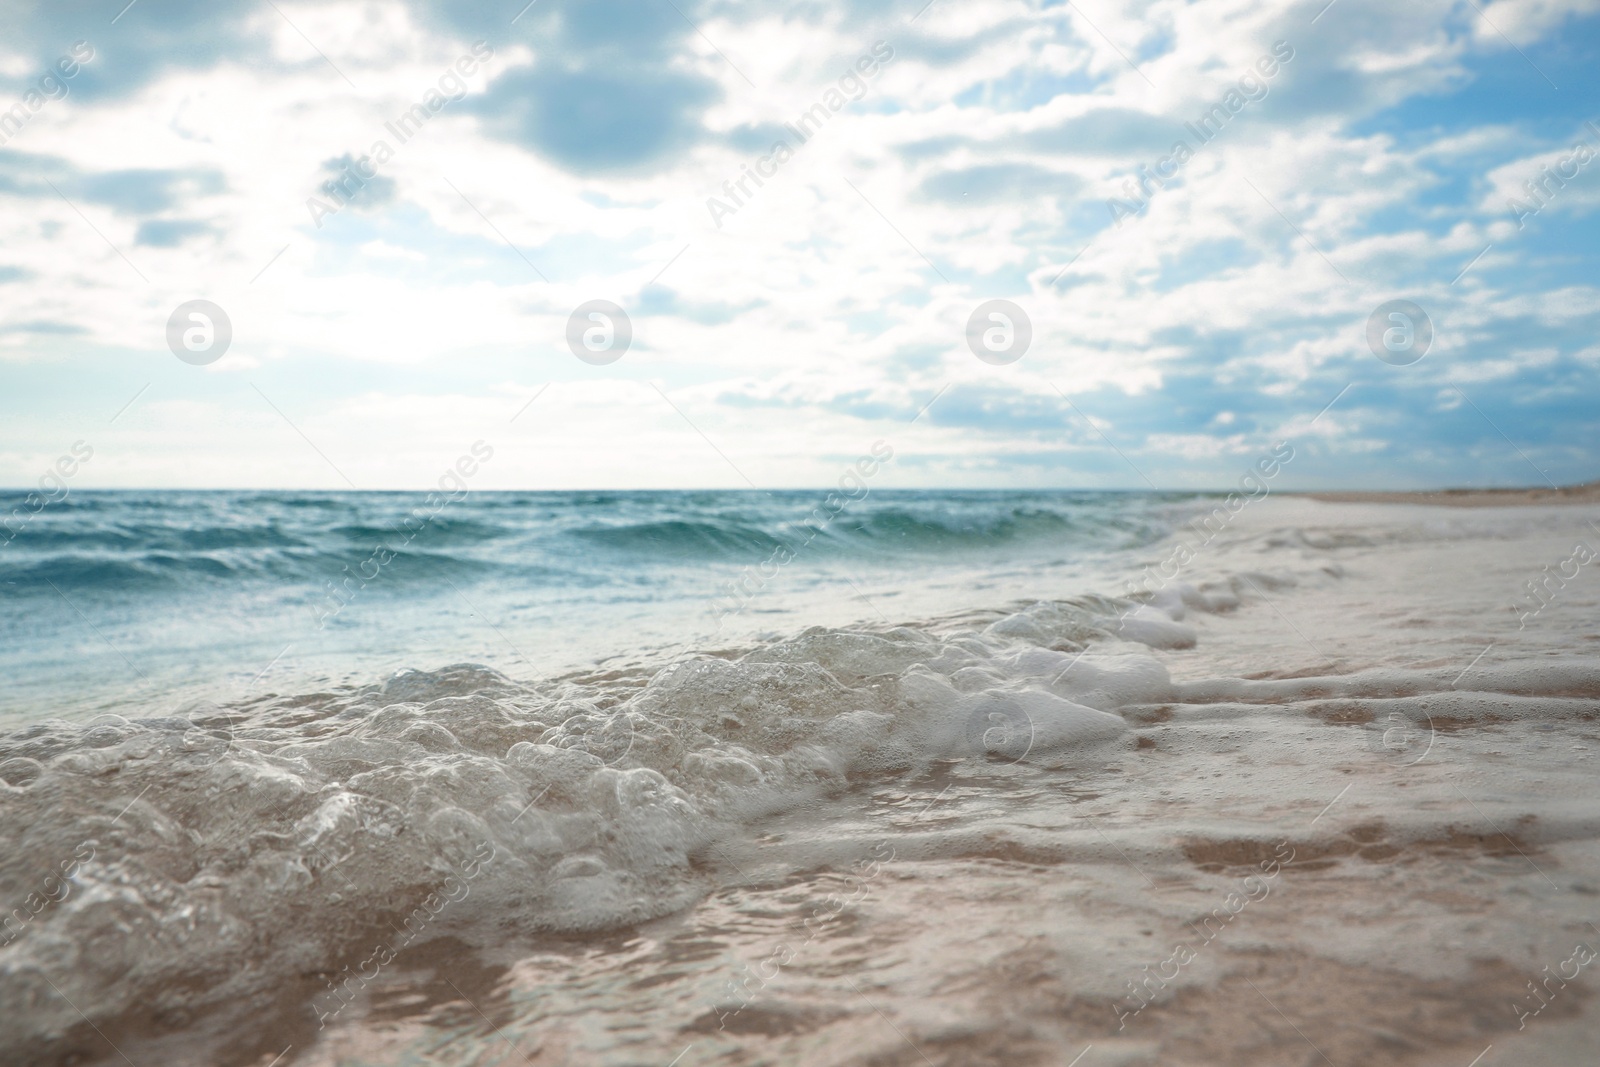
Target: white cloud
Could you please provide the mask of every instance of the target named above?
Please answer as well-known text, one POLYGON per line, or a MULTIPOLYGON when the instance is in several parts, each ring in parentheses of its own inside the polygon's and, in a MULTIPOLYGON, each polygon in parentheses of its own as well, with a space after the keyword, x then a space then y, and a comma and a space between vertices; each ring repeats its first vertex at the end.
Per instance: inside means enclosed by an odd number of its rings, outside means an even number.
POLYGON ((1474 26, 1475 34, 1482 40, 1502 35, 1516 45, 1526 45, 1553 31, 1560 29, 1566 20, 1575 16, 1592 15, 1600 11, 1600 0, 1495 0, 1481 8, 1481 18, 1474 26))
MULTIPOLYGON (((495 125, 496 84, 567 61, 533 31, 497 37, 494 58, 405 145, 385 130, 476 40, 451 13, 378 4, 284 5, 248 16, 261 53, 160 70, 122 93, 55 101, 11 147, 51 159, 69 186, 117 170, 156 169, 220 175, 156 209, 0 187, 0 358, 12 367, 68 366, 86 352, 123 353, 172 374, 173 398, 146 407, 171 424, 141 454, 100 468, 121 479, 293 484, 331 474, 286 458, 269 420, 232 413, 254 393, 207 393, 193 382, 263 380, 323 411, 304 429, 376 484, 403 485, 452 443, 419 428, 489 419, 509 374, 529 393, 547 380, 554 438, 577 452, 557 466, 517 458, 498 467, 531 484, 725 484, 734 474, 643 380, 699 402, 693 420, 765 485, 820 478, 819 459, 904 420, 944 385, 952 405, 998 389, 1010 400, 973 410, 982 435, 929 418, 908 430, 929 476, 1002 468, 1005 451, 1040 459, 1065 446, 1007 418, 1062 406, 1049 381, 1074 398, 1113 396, 1171 407, 1162 390, 1200 374, 1228 393, 1190 429, 1136 430, 1139 448, 1199 464, 1284 421, 1284 405, 1316 407, 1371 358, 1361 332, 1372 308, 1397 294, 1423 303, 1439 325, 1439 351, 1482 357, 1474 381, 1549 372, 1576 343, 1481 353, 1518 316, 1568 331, 1600 312, 1595 290, 1580 279, 1518 292, 1505 279, 1540 251, 1511 237, 1503 199, 1561 152, 1502 116, 1463 128, 1394 128, 1365 121, 1392 105, 1464 85, 1468 61, 1504 52, 1500 37, 1451 32, 1459 10, 1444 0, 1405 7, 1344 0, 1312 22, 1322 5, 1289 0, 1040 6, 936 3, 923 15, 715 15, 699 23, 755 88, 694 33, 665 67, 711 85, 693 141, 644 166, 585 172, 495 125), (1107 207, 1141 163, 1150 166, 1278 40, 1296 56, 1132 218, 1113 228, 1107 207), (878 40, 895 55, 718 228, 705 206, 878 40), (163 329, 173 306, 197 296, 218 301, 234 320, 233 350, 206 375, 171 366, 163 329), (630 309, 636 345, 607 378, 574 361, 562 338, 572 308, 602 296, 630 309), (1022 304, 1034 322, 1033 348, 1014 374, 978 363, 965 348, 964 325, 975 304, 999 295, 1022 304), (380 169, 394 199, 351 206, 315 227, 306 207, 331 159, 363 154, 382 138, 398 151, 380 169), (432 376, 453 369, 444 395, 388 379, 432 376), (137 242, 150 221, 173 225, 167 246, 137 242), (202 438, 217 450, 200 468, 182 458, 202 438), (1491 241, 1494 246, 1457 285, 1451 279, 1491 241)), ((1522 47, 1595 6, 1502 0, 1485 10, 1522 47)), ((1590 210, 1600 194, 1587 169, 1552 204, 1565 214, 1590 210)))

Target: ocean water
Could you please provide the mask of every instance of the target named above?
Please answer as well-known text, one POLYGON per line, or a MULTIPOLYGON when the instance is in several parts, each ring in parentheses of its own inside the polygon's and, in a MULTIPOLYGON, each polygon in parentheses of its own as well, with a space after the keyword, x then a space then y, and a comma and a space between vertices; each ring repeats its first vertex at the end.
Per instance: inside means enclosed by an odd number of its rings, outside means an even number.
POLYGON ((853 501, 840 492, 477 492, 443 504, 421 493, 77 492, 34 513, 21 493, 0 495, 15 535, 0 551, 0 667, 10 683, 0 698, 0 720, 122 707, 131 699, 160 704, 371 680, 394 671, 470 661, 529 678, 610 659, 667 654, 799 625, 968 606, 962 590, 1008 583, 1023 591, 1028 576, 1071 575, 1170 532, 1182 494, 869 492, 853 501))
POLYGON ((823 493, 479 493, 449 504, 401 494, 79 493, 34 513, 0 552, 5 690, 0 735, 0 1043, 6 1063, 405 1064, 1276 1064, 1465 1064, 1491 1044, 1508 1063, 1579 1063, 1600 1035, 1581 979, 1566 975, 1600 939, 1600 785, 1591 756, 1600 744, 1600 510, 1580 507, 1471 510, 1152 494, 871 492, 853 501, 823 493))

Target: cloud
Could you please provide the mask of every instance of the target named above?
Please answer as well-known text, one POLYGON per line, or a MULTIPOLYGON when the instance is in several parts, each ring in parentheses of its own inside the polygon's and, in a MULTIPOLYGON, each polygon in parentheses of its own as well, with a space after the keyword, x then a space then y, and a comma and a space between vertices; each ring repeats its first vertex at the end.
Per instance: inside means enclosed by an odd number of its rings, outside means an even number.
POLYGON ((990 164, 944 171, 928 176, 921 184, 922 192, 930 198, 958 203, 988 204, 1052 196, 1067 198, 1074 196, 1084 186, 1078 175, 1054 171, 1029 163, 1018 164, 990 164))
POLYGON ((57 155, 0 149, 0 193, 21 197, 55 198, 59 193, 111 208, 118 215, 138 216, 158 213, 226 192, 228 183, 223 172, 212 168, 172 169, 148 169, 140 168, 93 170, 57 155))
POLYGON ((17 323, 0 323, 0 333, 11 334, 25 334, 59 336, 84 336, 90 332, 81 326, 75 324, 42 320, 31 320, 17 323))
POLYGON ((489 133, 530 149, 565 169, 578 174, 643 173, 666 163, 707 137, 703 114, 722 96, 717 80, 683 62, 689 41, 696 38, 693 27, 669 4, 640 4, 626 0, 591 0, 531 11, 530 20, 544 45, 531 66, 514 68, 495 77, 484 94, 471 100, 467 109, 481 116, 489 133))
MULTIPOLYGON (((1600 56, 1593 4, 1503 0, 1483 8, 1518 45, 1515 50, 1457 1, 1229 0, 1221 9, 1174 0, 1093 9, 1025 0, 934 5, 918 17, 853 0, 813 0, 795 9, 596 0, 520 5, 470 3, 214 5, 144 0, 115 23, 95 17, 95 59, 0 152, 0 241, 6 312, 0 358, 41 373, 40 410, 66 422, 96 388, 112 413, 162 365, 178 398, 153 412, 204 411, 193 426, 222 426, 255 394, 220 389, 248 374, 297 411, 315 396, 360 421, 357 435, 333 417, 304 428, 349 455, 422 455, 409 438, 433 396, 458 396, 461 419, 501 419, 545 384, 576 407, 545 416, 590 449, 573 469, 519 468, 530 484, 721 484, 738 480, 697 429, 751 475, 799 484, 828 478, 819 459, 882 435, 906 444, 896 476, 933 482, 1142 485, 1127 462, 1163 484, 1227 483, 1240 443, 1293 435, 1308 442, 1304 477, 1359 485, 1380 463, 1388 478, 1445 481, 1527 465, 1465 404, 1448 411, 1435 397, 1454 381, 1551 474, 1592 476, 1600 319, 1600 224, 1593 162, 1521 230, 1504 200, 1569 147, 1589 105, 1574 89, 1600 56), (742 190, 737 213, 713 220, 706 208, 879 40, 895 57, 780 168, 742 190), (223 305, 235 326, 231 354, 202 377, 174 367, 164 334, 173 307, 197 296, 223 305), (1296 50, 1269 86, 1165 181, 1142 178, 1281 39, 1296 50), (1392 297, 1421 303, 1437 327, 1434 351, 1407 369, 1382 364, 1365 345, 1366 317, 1392 297), (564 342, 568 315, 595 297, 618 301, 633 319, 635 347, 610 369, 579 363, 564 342), (992 297, 1019 303, 1033 321, 1033 347, 1012 367, 981 365, 966 346, 967 317, 992 297), (400 146, 385 128, 480 39, 495 50, 465 92, 400 146), (309 220, 305 200, 348 172, 381 137, 399 149, 325 227, 309 220), (1138 194, 1138 212, 1114 221, 1107 200, 1138 194)), ((64 6, 27 3, 0 50, 0 68, 18 93, 84 32, 64 6)), ((150 484, 183 479, 193 442, 174 424, 155 455, 126 467, 150 484)), ((221 440, 214 469, 272 482, 276 455, 221 440)), ((545 448, 539 404, 517 423, 545 448)), ((399 465, 374 462, 373 477, 404 484, 399 465)))
POLYGON ((564 68, 553 64, 506 74, 491 83, 490 90, 470 107, 484 117, 489 132, 527 147, 570 171, 581 174, 638 172, 671 160, 706 135, 699 117, 718 94, 707 79, 665 70, 629 69, 564 68))
POLYGON ((666 315, 679 316, 699 324, 711 326, 725 324, 733 321, 737 315, 758 306, 760 302, 752 302, 737 306, 722 302, 685 300, 681 294, 667 287, 659 285, 650 285, 642 289, 637 299, 638 312, 642 315, 666 315))
POLYGON ((135 233, 135 245, 162 248, 175 248, 192 238, 215 233, 215 229, 209 222, 183 219, 161 219, 142 222, 135 233))
POLYGON ((357 157, 351 152, 323 161, 320 171, 323 176, 318 185, 320 192, 331 201, 341 204, 347 201, 356 210, 374 211, 395 202, 398 195, 398 185, 393 178, 380 174, 368 177, 365 172, 376 168, 367 156, 357 157))
POLYGON ((1475 26, 1475 32, 1482 39, 1501 34, 1513 44, 1525 45, 1562 28, 1571 20, 1600 13, 1600 0, 1496 0, 1482 8, 1482 17, 1475 26))
POLYGON ((7 7, 9 45, 40 71, 49 67, 77 41, 86 41, 95 55, 70 83, 73 94, 83 100, 102 101, 131 93, 175 69, 207 69, 226 59, 254 55, 260 60, 261 37, 251 32, 250 23, 260 15, 248 5, 210 2, 206 0, 166 0, 158 4, 140 4, 112 24, 109 17, 84 18, 84 6, 40 0, 23 0, 7 7))
POLYGON ((226 179, 221 172, 209 169, 182 170, 130 169, 81 175, 69 183, 76 192, 91 202, 105 205, 122 215, 144 215, 167 211, 198 199, 222 193, 226 188, 226 179))
POLYGON ((1066 119, 1047 128, 1033 131, 1014 139, 1019 146, 1046 153, 1080 157, 1110 157, 1121 159, 1142 157, 1165 151, 1183 132, 1180 123, 1141 111, 1124 108, 1097 108, 1066 119))

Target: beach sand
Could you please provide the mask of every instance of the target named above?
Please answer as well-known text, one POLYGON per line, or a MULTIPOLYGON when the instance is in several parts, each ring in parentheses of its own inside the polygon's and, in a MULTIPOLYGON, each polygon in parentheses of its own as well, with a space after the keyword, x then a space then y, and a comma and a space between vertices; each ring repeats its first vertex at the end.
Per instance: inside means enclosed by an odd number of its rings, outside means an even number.
POLYGON ((1308 498, 1333 503, 1378 503, 1411 504, 1456 507, 1498 507, 1539 506, 1557 504, 1600 504, 1600 480, 1586 483, 1561 487, 1534 487, 1495 489, 1470 489, 1462 488, 1431 491, 1346 491, 1312 492, 1300 494, 1308 498))

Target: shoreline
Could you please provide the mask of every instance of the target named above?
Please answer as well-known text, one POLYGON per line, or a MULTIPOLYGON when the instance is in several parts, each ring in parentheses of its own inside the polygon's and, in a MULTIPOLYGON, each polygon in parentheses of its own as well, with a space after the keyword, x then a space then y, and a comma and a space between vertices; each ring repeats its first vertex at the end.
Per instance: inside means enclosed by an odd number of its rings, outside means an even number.
MULTIPOLYGON (((1183 574, 1191 591, 1129 612, 1099 595, 1011 602, 987 576, 954 585, 972 607, 899 625, 819 627, 527 683, 460 663, 342 689, 284 689, 192 718, 53 723, 1 740, 3 826, 29 828, 0 862, 0 905, 20 910, 0 959, 0 1040, 15 1063, 196 1061, 234 1067, 409 1063, 450 1041, 485 1059, 512 1033, 533 1062, 673 1062, 777 1063, 1057 1065, 1093 1046, 1106 1064, 1262 1065, 1298 1036, 1340 1065, 1454 1067, 1511 1046, 1526 1067, 1582 1063, 1598 1029, 1592 998, 1570 975, 1590 951, 1587 903, 1600 882, 1598 669, 1586 649, 1600 589, 1569 581, 1520 622, 1505 601, 1519 581, 1566 550, 1554 518, 1491 513, 1462 522, 1294 504, 1242 513, 1230 536, 1183 574), (158 933, 186 911, 209 917, 180 943, 158 933), (119 877, 132 887, 116 912, 97 888, 119 877), (463 1032, 469 1006, 494 1023, 463 1032), (266 930, 242 949, 233 930, 266 930), (1239 1010, 1266 995, 1276 1012, 1239 1010)), ((1080 573, 1028 569, 1036 586, 1080 573)))
POLYGON ((1458 488, 1428 491, 1360 491, 1287 492, 1282 495, 1300 497, 1327 503, 1360 503, 1424 505, 1458 507, 1499 507, 1553 505, 1600 504, 1600 480, 1558 488, 1532 487, 1501 489, 1468 489, 1458 488))

